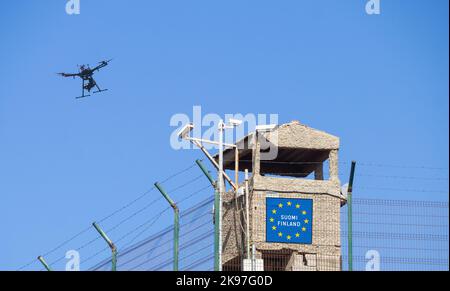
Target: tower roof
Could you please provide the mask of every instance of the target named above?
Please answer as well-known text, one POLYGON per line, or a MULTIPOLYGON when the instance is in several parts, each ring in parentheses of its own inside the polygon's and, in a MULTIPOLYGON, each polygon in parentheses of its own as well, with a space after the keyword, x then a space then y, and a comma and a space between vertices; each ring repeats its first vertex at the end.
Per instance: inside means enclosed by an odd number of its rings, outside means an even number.
MULTIPOLYGON (((297 177, 306 177, 316 169, 318 165, 328 159, 330 150, 339 150, 339 138, 325 132, 307 126, 297 121, 292 122, 280 125, 270 132, 259 132, 262 153, 267 153, 261 155, 260 168, 261 174, 274 174, 297 177)), ((242 171, 246 169, 252 172, 252 143, 255 135, 254 131, 237 142, 239 154, 239 169, 242 171)), ((235 161, 235 148, 229 148, 224 151, 224 169, 234 169, 235 161)), ((213 157, 218 161, 218 153, 213 157)))

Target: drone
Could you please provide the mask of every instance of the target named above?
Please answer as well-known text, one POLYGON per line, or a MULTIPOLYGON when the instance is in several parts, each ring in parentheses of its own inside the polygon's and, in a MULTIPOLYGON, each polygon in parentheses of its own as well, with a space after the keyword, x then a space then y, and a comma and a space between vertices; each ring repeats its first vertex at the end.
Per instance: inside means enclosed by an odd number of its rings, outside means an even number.
POLYGON ((91 69, 88 65, 83 65, 79 66, 79 73, 58 73, 58 75, 65 77, 74 77, 72 78, 78 77, 82 79, 82 96, 76 97, 77 99, 82 98, 89 97, 92 89, 96 86, 97 91, 93 91, 93 93, 98 93, 103 92, 109 89, 101 89, 96 82, 93 77, 94 73, 107 66, 112 60, 111 58, 110 60, 104 61, 99 62, 99 65, 91 69), (85 94, 85 91, 87 91, 88 95, 85 94))

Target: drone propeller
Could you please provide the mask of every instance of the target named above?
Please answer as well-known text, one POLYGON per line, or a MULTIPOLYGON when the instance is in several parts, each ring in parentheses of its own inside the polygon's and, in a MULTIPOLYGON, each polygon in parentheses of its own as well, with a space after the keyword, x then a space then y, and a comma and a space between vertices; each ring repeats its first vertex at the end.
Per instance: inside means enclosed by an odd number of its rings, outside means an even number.
POLYGON ((114 59, 110 59, 108 60, 99 62, 99 64, 107 64, 113 60, 114 59))
POLYGON ((63 72, 59 73, 55 73, 58 75, 64 77, 73 77, 74 80, 77 75, 75 74, 73 74, 61 73, 63 72))

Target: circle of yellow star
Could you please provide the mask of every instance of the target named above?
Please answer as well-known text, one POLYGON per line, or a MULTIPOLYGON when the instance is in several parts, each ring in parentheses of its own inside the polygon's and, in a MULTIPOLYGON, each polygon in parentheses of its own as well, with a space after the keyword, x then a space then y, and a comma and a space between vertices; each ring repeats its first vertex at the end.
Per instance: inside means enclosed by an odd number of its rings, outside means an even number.
POLYGON ((300 208, 300 204, 296 204, 296 207, 297 209, 300 208))
POLYGON ((299 235, 301 234, 297 233, 295 235, 297 238, 301 236, 299 235))
POLYGON ((309 222, 308 218, 307 220, 306 218, 304 221, 305 224, 308 224, 309 222))
POLYGON ((278 234, 279 237, 282 237, 282 233, 280 231, 278 234))
POLYGON ((270 222, 274 222, 274 218, 270 218, 270 220, 269 218, 270 222))
POLYGON ((302 214, 305 215, 308 213, 306 211, 302 211, 302 214))
POLYGON ((276 226, 272 226, 272 230, 276 230, 278 228, 276 226))
POLYGON ((303 227, 302 230, 304 232, 306 232, 306 227, 303 227))
POLYGON ((283 206, 283 204, 281 203, 277 206, 280 208, 284 207, 283 206))
POLYGON ((287 203, 288 206, 291 206, 292 204, 289 200, 287 203))
POLYGON ((290 240, 291 238, 291 236, 289 234, 287 237, 287 240, 290 240))
POLYGON ((276 209, 273 209, 272 212, 274 214, 276 214, 276 209))

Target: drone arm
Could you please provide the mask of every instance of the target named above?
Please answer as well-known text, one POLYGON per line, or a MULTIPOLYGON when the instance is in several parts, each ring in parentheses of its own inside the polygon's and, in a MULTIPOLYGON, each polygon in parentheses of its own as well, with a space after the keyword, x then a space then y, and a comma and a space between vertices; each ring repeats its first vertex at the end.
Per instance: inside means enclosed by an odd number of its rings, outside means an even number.
POLYGON ((114 59, 110 59, 110 60, 100 62, 98 66, 91 70, 93 71, 97 71, 104 67, 105 67, 114 59))
POLYGON ((73 74, 59 73, 60 76, 65 77, 75 77, 80 75, 78 74, 73 74))
POLYGON ((98 71, 102 68, 106 66, 108 64, 101 63, 101 64, 92 69, 92 71, 98 71))

